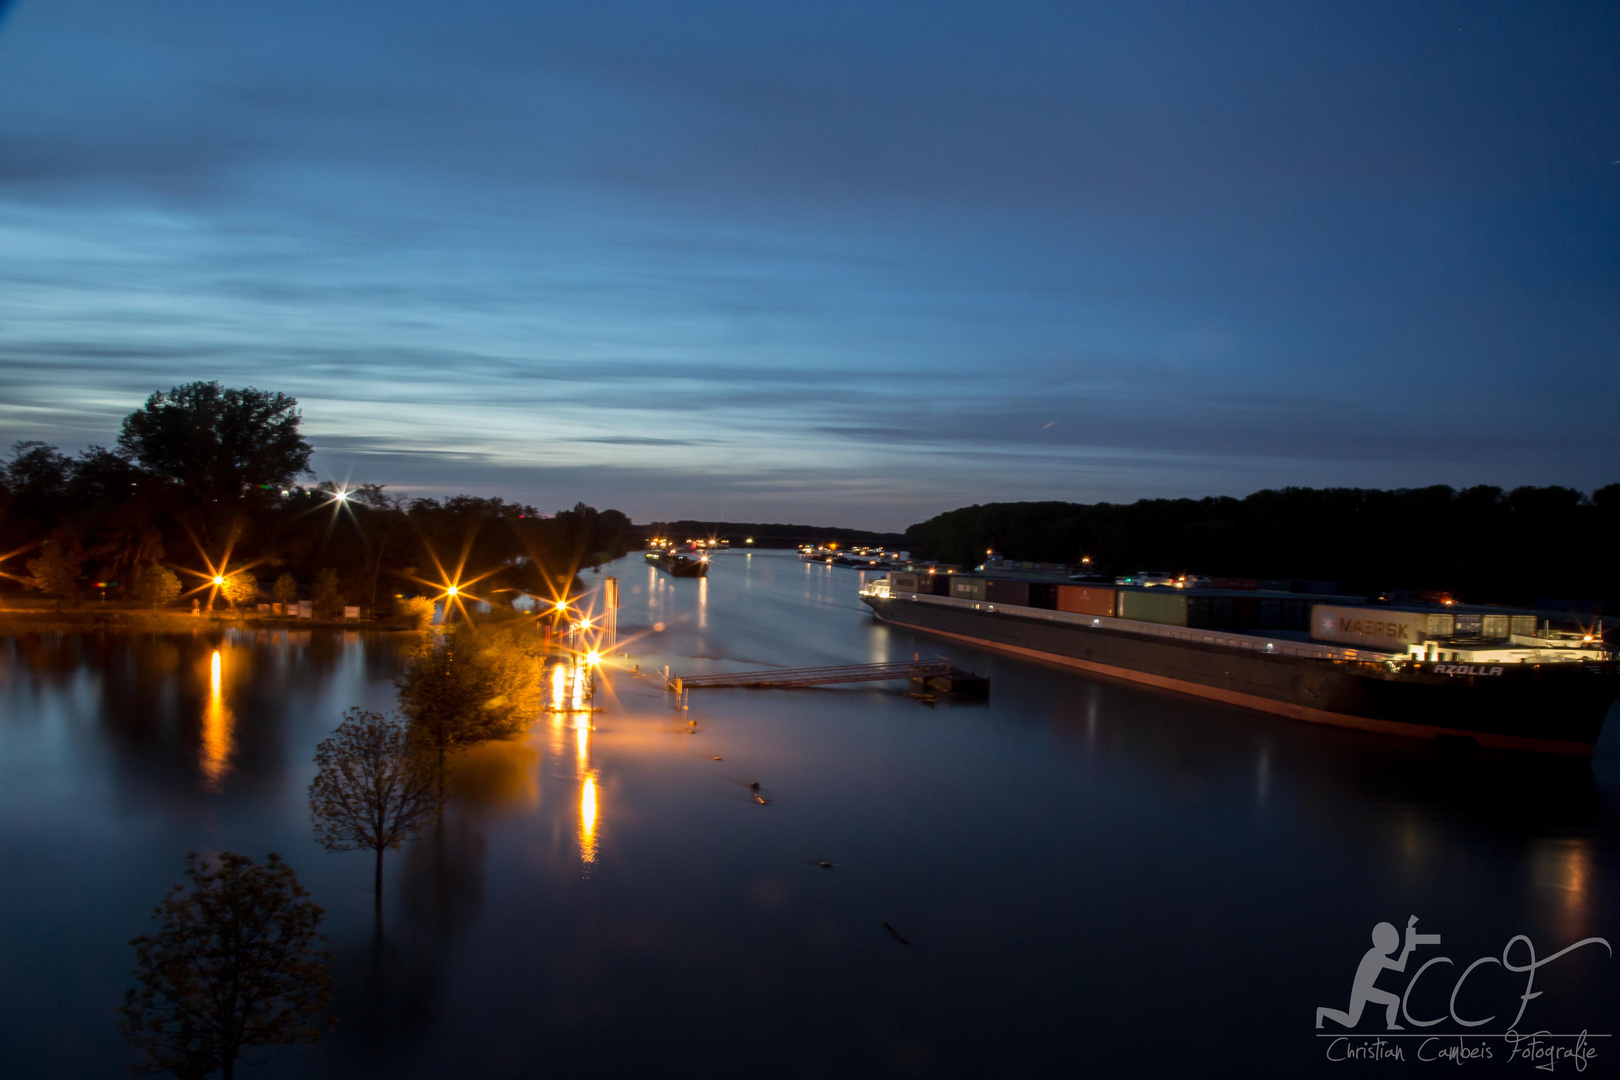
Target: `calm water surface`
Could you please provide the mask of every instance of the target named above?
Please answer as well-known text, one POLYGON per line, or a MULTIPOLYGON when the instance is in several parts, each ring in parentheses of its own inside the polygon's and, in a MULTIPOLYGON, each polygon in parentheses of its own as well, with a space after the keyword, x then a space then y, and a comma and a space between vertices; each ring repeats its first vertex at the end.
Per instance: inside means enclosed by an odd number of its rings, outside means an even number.
MULTIPOLYGON (((1618 939, 1620 753, 1614 717, 1592 762, 1562 768, 1507 758, 1447 759, 1427 745, 1317 728, 966 649, 875 624, 857 601, 858 574, 767 552, 720 554, 707 581, 674 580, 632 559, 609 569, 622 581, 624 651, 591 727, 562 716, 458 759, 446 821, 389 858, 383 943, 374 936, 368 854, 327 854, 312 842, 306 799, 314 748, 350 705, 386 708, 412 637, 335 632, 33 637, 0 642, 1 1059, 9 1076, 114 1077, 131 1061, 114 1022, 138 935, 190 851, 281 852, 327 912, 340 1027, 318 1046, 282 1050, 241 1076, 682 1076, 1428 1075, 1457 1066, 1413 1061, 1333 1063, 1312 1025, 1317 1005, 1343 1009, 1372 925, 1417 914, 1454 963, 1431 969, 1409 1003, 1413 1017, 1443 1016, 1457 974, 1524 933, 1543 956, 1588 935, 1618 939), (919 704, 895 689, 694 692, 686 717, 642 670, 708 671, 906 659, 944 654, 994 680, 989 704, 919 704)), ((1540 970, 1522 1030, 1615 1032, 1618 962, 1590 946, 1540 970)), ((1463 1018, 1517 1010, 1524 979, 1486 963, 1458 999, 1463 1018)), ((1466 1075, 1539 1075, 1500 1047, 1466 1075)), ((1620 1075, 1620 1048, 1598 1038, 1584 1075, 1620 1075)), ((1416 964, 1377 983, 1401 992, 1416 964)), ((1371 1006, 1360 1031, 1382 1028, 1382 1007, 1371 1006)))

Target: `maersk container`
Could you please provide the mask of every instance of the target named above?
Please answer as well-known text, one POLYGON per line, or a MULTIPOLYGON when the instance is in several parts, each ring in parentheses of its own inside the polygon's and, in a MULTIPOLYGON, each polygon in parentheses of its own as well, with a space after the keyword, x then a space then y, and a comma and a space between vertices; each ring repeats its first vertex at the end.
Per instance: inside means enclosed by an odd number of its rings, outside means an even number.
POLYGON ((989 580, 985 586, 985 598, 989 603, 1020 606, 1028 606, 1029 596, 1029 582, 1023 581, 989 580))
POLYGON ((1074 613, 1110 617, 1115 615, 1116 589, 1076 585, 1059 585, 1057 591, 1057 610, 1074 613))
POLYGON ((985 587, 986 583, 985 579, 979 578, 958 577, 951 578, 951 594, 953 598, 983 601, 986 595, 985 587))
POLYGON ((1313 639, 1341 643, 1362 648, 1405 653, 1411 645, 1420 644, 1424 639, 1427 615, 1388 608, 1362 608, 1315 604, 1312 609, 1310 634, 1313 639))
POLYGON ((1149 590, 1120 590, 1117 598, 1118 614, 1120 618, 1180 626, 1187 626, 1188 606, 1186 595, 1168 590, 1153 589, 1149 590))

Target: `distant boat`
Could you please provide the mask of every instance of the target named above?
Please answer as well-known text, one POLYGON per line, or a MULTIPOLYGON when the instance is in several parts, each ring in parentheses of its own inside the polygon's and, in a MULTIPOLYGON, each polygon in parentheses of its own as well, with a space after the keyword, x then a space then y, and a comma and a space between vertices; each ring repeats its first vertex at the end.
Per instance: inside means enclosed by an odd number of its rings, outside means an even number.
POLYGON ((709 567, 709 559, 706 554, 695 558, 671 551, 647 552, 646 559, 660 566, 673 576, 684 577, 706 577, 709 567))

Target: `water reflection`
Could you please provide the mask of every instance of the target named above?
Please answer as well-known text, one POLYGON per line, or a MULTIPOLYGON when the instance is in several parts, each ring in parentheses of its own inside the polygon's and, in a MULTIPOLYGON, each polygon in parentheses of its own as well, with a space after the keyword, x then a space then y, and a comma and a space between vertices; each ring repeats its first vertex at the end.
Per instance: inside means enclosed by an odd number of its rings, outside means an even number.
POLYGON ((1531 880, 1539 891, 1547 895, 1548 906, 1556 912, 1556 920, 1563 935, 1573 940, 1590 932, 1589 891, 1593 867, 1592 845, 1587 839, 1571 839, 1536 841, 1531 853, 1530 862, 1531 880))
POLYGON ((200 767, 206 787, 213 792, 221 790, 224 778, 230 769, 230 762, 234 749, 233 725, 234 719, 224 700, 222 684, 222 651, 216 648, 212 652, 210 666, 210 695, 204 712, 200 750, 200 767))
POLYGON ((594 863, 597 850, 596 830, 598 810, 597 782, 595 776, 587 775, 583 784, 580 802, 579 837, 581 860, 586 865, 594 863))

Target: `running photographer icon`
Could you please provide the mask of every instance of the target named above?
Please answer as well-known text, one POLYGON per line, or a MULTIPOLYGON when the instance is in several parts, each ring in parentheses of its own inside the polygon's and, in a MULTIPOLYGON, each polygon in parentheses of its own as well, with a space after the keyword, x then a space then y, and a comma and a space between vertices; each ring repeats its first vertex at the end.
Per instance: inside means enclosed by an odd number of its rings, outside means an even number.
POLYGON ((1347 1028, 1357 1027, 1367 1003, 1386 1006, 1386 1029, 1391 1030, 1405 1030, 1396 1020, 1401 1004, 1400 997, 1375 985, 1378 976, 1386 969, 1404 973, 1407 962, 1414 950, 1420 945, 1441 944, 1441 934, 1416 934, 1417 915, 1408 919, 1405 944, 1398 959, 1392 959, 1390 955, 1400 943, 1400 934, 1392 924, 1380 921, 1371 932, 1373 947, 1366 952, 1358 965, 1352 987, 1348 1012, 1319 1006, 1316 1012, 1316 1029, 1322 1029, 1324 1019, 1330 1019, 1347 1028))

